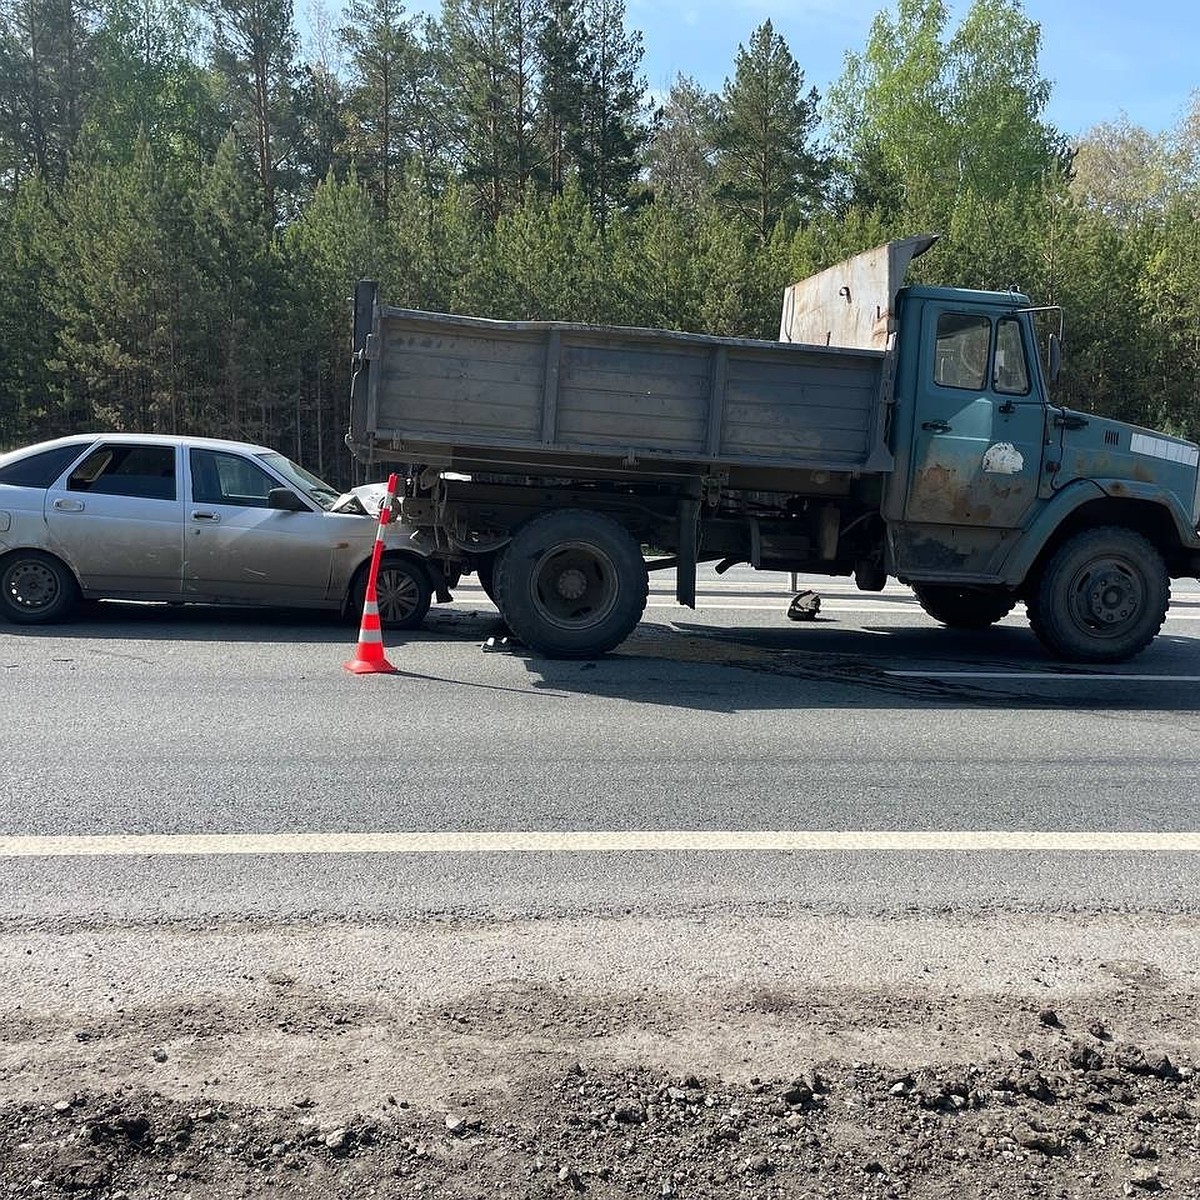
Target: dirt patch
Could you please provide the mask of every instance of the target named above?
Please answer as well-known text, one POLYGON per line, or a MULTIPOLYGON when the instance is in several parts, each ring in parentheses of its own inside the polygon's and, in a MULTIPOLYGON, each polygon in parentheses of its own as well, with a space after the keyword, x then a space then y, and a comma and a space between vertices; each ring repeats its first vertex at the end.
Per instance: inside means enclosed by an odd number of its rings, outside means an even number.
POLYGON ((432 1109, 389 1094, 377 1110, 329 1120, 307 1094, 277 1108, 175 1099, 152 1090, 76 1091, 59 1099, 8 1105, 0 1110, 0 1186, 10 1195, 91 1197, 190 1196, 193 1200, 260 1193, 300 1197, 434 1196, 457 1200, 487 1195, 714 1198, 745 1194, 773 1197, 1115 1196, 1169 1191, 1193 1196, 1200 1187, 1200 1101, 1193 1066, 1154 1050, 1086 1036, 1047 1056, 1027 1051, 1006 1061, 890 1071, 871 1064, 824 1063, 794 1079, 732 1081, 591 1062, 547 1063, 503 1087, 464 1086, 447 1105, 432 1109))
POLYGON ((11 986, 0 999, 0 1196, 105 1200, 273 1195, 319 1200, 366 1197, 571 1197, 719 1200, 738 1195, 809 1198, 1200 1195, 1200 1006, 1194 984, 1199 950, 1192 918, 1032 918, 837 922, 813 918, 392 925, 0 930, 0 966, 11 986))

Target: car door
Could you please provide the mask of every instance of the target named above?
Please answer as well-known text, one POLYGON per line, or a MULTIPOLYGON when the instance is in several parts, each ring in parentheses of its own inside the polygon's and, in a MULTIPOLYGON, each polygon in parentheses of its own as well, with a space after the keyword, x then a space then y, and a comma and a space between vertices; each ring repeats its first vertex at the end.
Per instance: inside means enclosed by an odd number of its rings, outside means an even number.
POLYGON ((72 567, 85 590, 105 595, 144 598, 179 597, 182 585, 183 507, 178 485, 178 446, 168 444, 100 440, 78 464, 47 490, 44 513, 52 549, 72 567))
POLYGON ((1035 382, 1023 323, 1013 315, 995 319, 987 314, 932 304, 925 312, 922 344, 925 349, 917 386, 910 484, 905 513, 910 522, 1007 529, 1020 528, 1037 498, 1046 426, 1045 408, 1035 382))
POLYGON ((269 508, 269 491, 286 485, 251 456, 230 450, 191 447, 188 452, 189 486, 184 571, 184 594, 187 599, 263 604, 305 606, 320 603, 328 593, 337 530, 323 511, 286 511, 269 508))

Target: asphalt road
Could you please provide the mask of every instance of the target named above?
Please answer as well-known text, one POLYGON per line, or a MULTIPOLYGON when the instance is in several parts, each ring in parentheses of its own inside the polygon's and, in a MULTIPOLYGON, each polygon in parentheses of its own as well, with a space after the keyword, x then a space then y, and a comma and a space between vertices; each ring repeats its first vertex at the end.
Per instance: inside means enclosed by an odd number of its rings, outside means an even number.
POLYGON ((343 671, 356 631, 324 615, 232 612, 108 604, 72 626, 0 632, 0 855, 0 921, 309 916, 640 914, 796 907, 857 913, 996 909, 1196 912, 1200 783, 1200 586, 1177 583, 1166 630, 1144 655, 1115 669, 1065 668, 1045 660, 1020 611, 982 635, 946 631, 924 616, 904 587, 864 596, 842 581, 808 581, 825 599, 818 622, 787 622, 787 579, 737 570, 703 577, 698 611, 675 607, 667 578, 657 577, 644 625, 617 653, 595 662, 551 662, 481 644, 498 630, 496 612, 469 580, 418 634, 386 639, 397 675, 357 677, 343 671), (28 854, 28 837, 133 837, 171 834, 180 853, 148 854, 137 840, 90 847, 103 853, 28 854), (593 849, 580 834, 639 832, 638 848, 593 849), (340 833, 363 834, 362 854, 339 850, 340 833), (200 835, 226 835, 219 853, 198 853, 200 835), (828 833, 823 849, 781 836, 828 833), (493 835, 463 852, 453 835, 493 835), (1136 836, 1159 835, 1148 851, 1136 836))

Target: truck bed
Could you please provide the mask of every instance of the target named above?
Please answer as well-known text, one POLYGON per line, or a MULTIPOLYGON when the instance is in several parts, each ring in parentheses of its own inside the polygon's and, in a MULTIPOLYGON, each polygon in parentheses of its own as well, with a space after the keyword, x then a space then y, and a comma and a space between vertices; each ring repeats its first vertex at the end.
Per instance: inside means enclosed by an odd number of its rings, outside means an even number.
POLYGON ((505 322, 380 306, 371 284, 361 284, 356 299, 356 375, 352 395, 349 443, 359 458, 421 463, 454 470, 624 468, 705 471, 729 466, 847 472, 889 470, 892 462, 883 437, 891 365, 884 351, 794 345, 665 331, 541 322, 505 322))

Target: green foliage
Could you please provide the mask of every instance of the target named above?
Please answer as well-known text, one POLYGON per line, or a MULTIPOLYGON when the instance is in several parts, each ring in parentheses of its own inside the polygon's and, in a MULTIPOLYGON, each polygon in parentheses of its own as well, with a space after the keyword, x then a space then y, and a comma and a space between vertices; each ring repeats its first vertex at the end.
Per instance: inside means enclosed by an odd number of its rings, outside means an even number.
POLYGON ((717 151, 715 140, 720 110, 720 99, 702 89, 691 77, 678 76, 666 100, 654 115, 653 129, 646 156, 649 180, 655 196, 670 203, 694 209, 714 193, 717 183, 717 151))
POLYGON ((850 201, 896 212, 914 204, 947 220, 957 194, 965 188, 988 200, 1001 198, 1015 188, 1034 193, 1063 166, 1064 141, 1041 117, 1051 90, 1039 68, 1040 35, 1038 26, 1024 14, 1016 0, 974 0, 959 28, 947 37, 948 7, 940 0, 900 0, 895 16, 885 10, 876 16, 864 52, 848 54, 843 77, 830 89, 827 117, 843 161, 850 201))
POLYGON ((1049 87, 1039 67, 1039 31, 1015 0, 976 0, 954 25, 944 0, 903 0, 880 14, 829 96, 826 115, 837 158, 814 142, 817 97, 770 21, 751 32, 719 97, 681 76, 649 125, 644 107, 640 35, 627 29, 623 0, 448 0, 440 19, 411 17, 397 0, 352 0, 339 36, 346 69, 297 60, 291 0, 26 0, 0 8, 0 447, 88 427, 177 430, 233 435, 277 445, 343 483, 352 473, 342 442, 348 381, 349 297, 358 276, 379 278, 388 302, 457 313, 683 328, 744 337, 776 337, 783 287, 888 238, 938 231, 942 240, 911 271, 916 280, 988 288, 1020 287, 1036 302, 1066 309, 1065 369, 1056 397, 1072 406, 1200 437, 1200 96, 1175 129, 1154 135, 1123 120, 1091 130, 1067 157, 1061 137, 1043 118, 1049 87), (195 32, 207 22, 213 40, 199 55, 195 32))
POLYGON ((715 124, 718 182, 717 197, 762 243, 767 241, 784 212, 794 207, 806 218, 815 211, 825 172, 810 142, 818 120, 816 89, 803 93, 803 74, 784 41, 768 20, 753 33, 748 48, 738 47, 733 81, 726 81, 720 113, 715 124))

